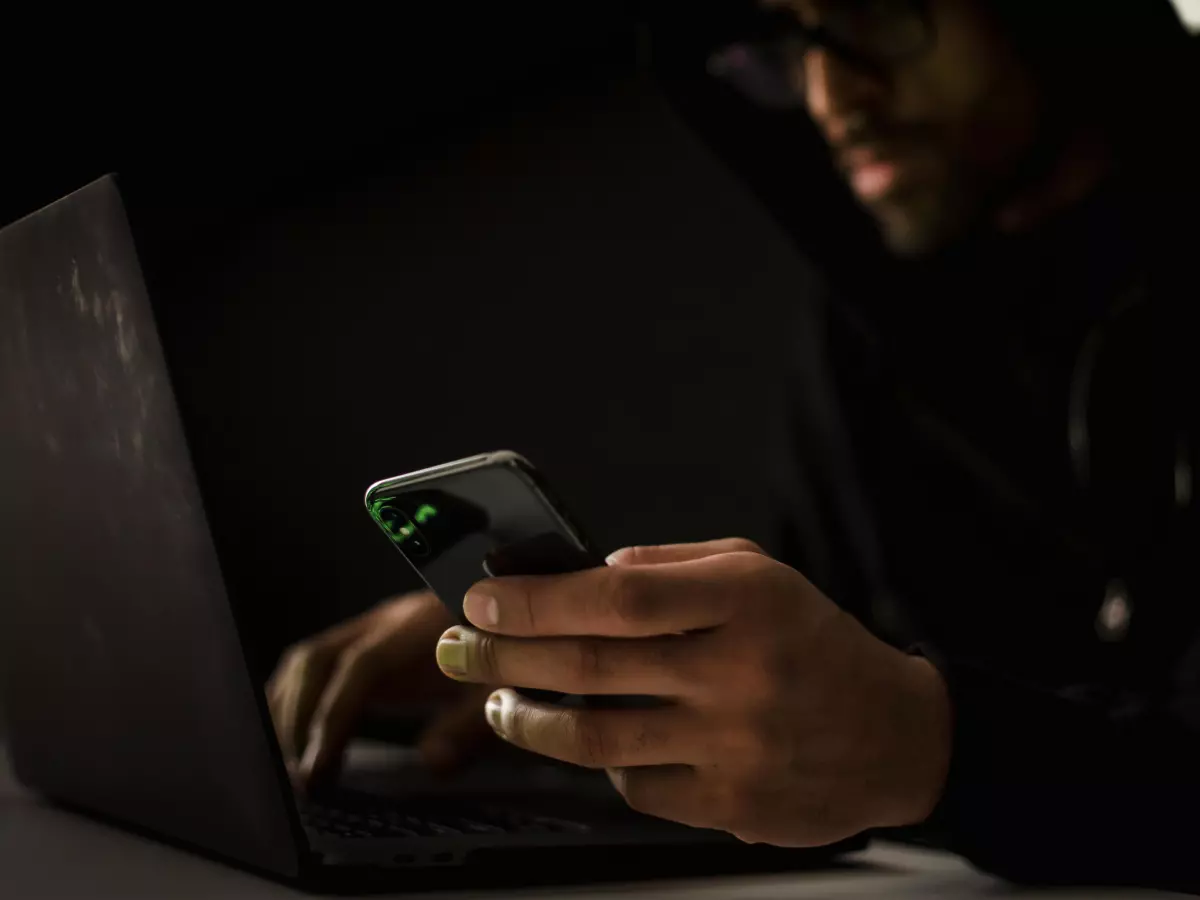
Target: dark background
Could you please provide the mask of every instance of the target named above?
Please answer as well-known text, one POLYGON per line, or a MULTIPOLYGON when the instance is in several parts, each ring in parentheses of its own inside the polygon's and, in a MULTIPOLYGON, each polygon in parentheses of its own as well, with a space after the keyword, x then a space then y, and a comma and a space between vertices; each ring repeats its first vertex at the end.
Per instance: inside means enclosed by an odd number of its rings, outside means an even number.
POLYGON ((65 65, 19 121, 2 212, 7 221, 107 171, 120 172, 227 578, 259 669, 265 674, 282 645, 416 582, 362 510, 362 491, 373 480, 489 449, 518 449, 542 468, 601 547, 743 535, 771 544, 775 522, 769 475, 777 460, 786 368, 819 281, 810 259, 833 277, 860 277, 870 264, 838 250, 863 232, 808 125, 794 115, 757 112, 704 76, 704 60, 727 26, 718 9, 663 3, 637 9, 616 4, 457 5, 407 14, 401 22, 240 22, 234 39, 213 40, 205 21, 149 46, 126 35, 59 49, 65 65))

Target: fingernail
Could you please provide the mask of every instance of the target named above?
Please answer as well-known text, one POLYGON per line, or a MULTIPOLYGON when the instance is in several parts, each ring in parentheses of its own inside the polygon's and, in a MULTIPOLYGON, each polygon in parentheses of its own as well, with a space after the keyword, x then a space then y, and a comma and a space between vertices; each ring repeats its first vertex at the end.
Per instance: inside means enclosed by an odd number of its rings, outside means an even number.
POLYGON ((436 659, 439 666, 445 673, 461 676, 467 674, 468 660, 467 644, 455 636, 445 636, 439 642, 436 649, 436 659))
POLYGON ((463 604, 463 611, 466 618, 473 624, 481 628, 490 628, 498 624, 499 615, 498 604, 494 597, 481 593, 471 592, 466 595, 463 604))
POLYGON ((622 548, 612 553, 606 557, 606 565, 613 566, 621 564, 626 557, 630 552, 629 548, 622 548))
POLYGON ((502 737, 504 736, 504 700, 502 692, 496 692, 489 696, 486 705, 485 713, 487 720, 496 733, 502 737))

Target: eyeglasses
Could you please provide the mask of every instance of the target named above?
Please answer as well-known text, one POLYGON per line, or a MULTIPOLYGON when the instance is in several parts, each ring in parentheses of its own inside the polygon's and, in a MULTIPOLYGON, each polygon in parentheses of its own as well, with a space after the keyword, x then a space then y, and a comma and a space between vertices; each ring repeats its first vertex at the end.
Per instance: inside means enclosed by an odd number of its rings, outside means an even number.
POLYGON ((924 0, 833 0, 822 10, 820 23, 814 27, 802 23, 794 12, 780 7, 759 8, 748 24, 744 38, 712 56, 708 68, 713 75, 729 82, 760 104, 778 109, 803 106, 803 61, 810 49, 825 48, 850 63, 877 72, 929 52, 936 35, 924 0))

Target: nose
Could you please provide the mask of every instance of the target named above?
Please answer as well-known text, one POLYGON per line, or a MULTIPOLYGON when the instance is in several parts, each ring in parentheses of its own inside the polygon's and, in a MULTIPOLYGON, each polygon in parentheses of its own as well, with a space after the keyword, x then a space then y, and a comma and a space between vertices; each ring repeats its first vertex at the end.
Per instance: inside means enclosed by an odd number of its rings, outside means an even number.
POLYGON ((837 143, 845 137, 849 122, 865 113, 874 113, 887 95, 887 86, 878 75, 844 59, 826 48, 816 47, 808 51, 802 61, 805 99, 810 115, 821 126, 830 142, 837 143))

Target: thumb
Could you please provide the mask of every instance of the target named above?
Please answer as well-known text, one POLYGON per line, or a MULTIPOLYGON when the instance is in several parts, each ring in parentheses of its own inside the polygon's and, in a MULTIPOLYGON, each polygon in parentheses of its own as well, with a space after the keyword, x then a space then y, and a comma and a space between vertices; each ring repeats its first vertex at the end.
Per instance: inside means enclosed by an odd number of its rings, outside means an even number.
POLYGON ((471 687, 448 708, 437 716, 420 737, 418 748, 427 766, 436 772, 447 773, 457 770, 471 760, 490 740, 494 740, 494 734, 485 717, 485 706, 487 698, 493 689, 487 686, 476 686, 471 687))
POLYGON ((723 554, 751 552, 766 556, 766 552, 754 542, 740 538, 731 538, 700 543, 630 547, 616 551, 607 558, 609 566, 644 566, 686 562, 723 554))

